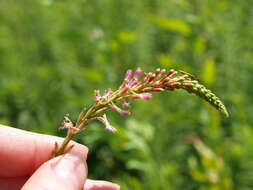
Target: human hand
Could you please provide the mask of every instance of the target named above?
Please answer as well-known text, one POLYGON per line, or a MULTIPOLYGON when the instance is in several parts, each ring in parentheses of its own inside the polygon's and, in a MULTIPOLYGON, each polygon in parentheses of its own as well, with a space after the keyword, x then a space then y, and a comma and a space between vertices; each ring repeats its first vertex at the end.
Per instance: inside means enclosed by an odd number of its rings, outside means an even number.
POLYGON ((87 168, 86 161, 88 150, 86 147, 80 144, 73 142, 74 146, 72 150, 67 154, 59 156, 50 160, 52 152, 55 142, 59 142, 63 139, 57 137, 29 132, 1 125, 0 126, 0 190, 16 190, 20 189, 25 190, 97 190, 118 190, 120 189, 118 185, 104 181, 99 181, 86 179, 87 175, 87 168))

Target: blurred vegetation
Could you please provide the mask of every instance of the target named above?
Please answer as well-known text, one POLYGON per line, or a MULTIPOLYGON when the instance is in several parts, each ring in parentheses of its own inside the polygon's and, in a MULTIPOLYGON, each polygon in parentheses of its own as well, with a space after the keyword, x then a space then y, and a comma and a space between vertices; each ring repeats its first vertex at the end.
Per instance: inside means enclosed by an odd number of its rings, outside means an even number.
POLYGON ((248 190, 253 188, 253 121, 252 117, 253 107, 252 89, 253 75, 253 21, 252 0, 194 0, 190 1, 186 0, 145 0, 74 0, 0 0, 0 123, 41 133, 64 136, 64 132, 57 129, 64 114, 69 113, 74 120, 82 107, 92 103, 91 95, 95 89, 116 88, 122 79, 125 71, 129 68, 142 67, 145 72, 159 67, 168 69, 173 68, 187 71, 194 74, 223 100, 230 113, 230 118, 225 118, 198 98, 181 91, 156 95, 150 102, 136 101, 132 103, 133 116, 122 117, 112 112, 107 116, 120 131, 116 134, 108 134, 98 122, 90 125, 88 130, 78 135, 76 140, 88 146, 90 150, 88 162, 89 166, 89 174, 91 178, 111 180, 120 184, 123 189, 139 190, 174 189, 227 190, 225 189, 248 190))

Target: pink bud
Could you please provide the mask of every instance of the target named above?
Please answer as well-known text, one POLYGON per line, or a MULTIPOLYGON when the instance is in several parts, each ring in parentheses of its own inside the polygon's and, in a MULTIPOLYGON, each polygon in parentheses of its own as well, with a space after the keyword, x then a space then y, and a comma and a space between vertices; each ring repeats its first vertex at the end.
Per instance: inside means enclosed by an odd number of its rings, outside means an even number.
POLYGON ((135 99, 141 99, 148 100, 152 98, 152 94, 150 93, 142 93, 140 94, 133 94, 131 97, 135 99))
POLYGON ((64 120, 61 122, 59 130, 60 129, 67 129, 75 131, 78 131, 79 129, 75 127, 74 126, 70 119, 69 120, 68 116, 64 116, 64 120))
POLYGON ((128 93, 129 87, 127 86, 123 86, 125 87, 121 87, 121 94, 125 94, 127 91, 128 93))
POLYGON ((105 90, 102 98, 107 98, 112 92, 113 91, 109 88, 105 90))
POLYGON ((105 127, 105 131, 106 130, 112 133, 118 132, 116 131, 118 130, 110 125, 106 125, 105 127))
POLYGON ((101 98, 101 96, 99 90, 95 90, 93 96, 93 100, 97 103, 101 98))
POLYGON ((165 90, 162 88, 152 88, 143 90, 145 92, 161 92, 165 90))
POLYGON ((121 115, 128 115, 131 113, 129 111, 125 110, 123 110, 117 106, 113 104, 114 105, 110 106, 110 109, 116 111, 121 115))
POLYGON ((122 106, 123 108, 130 107, 130 103, 125 101, 125 102, 122 103, 122 106))
POLYGON ((129 80, 131 78, 132 74, 132 70, 129 69, 126 73, 125 76, 124 80, 129 80))
POLYGON ((117 129, 110 125, 110 124, 105 114, 104 113, 103 117, 98 117, 97 119, 102 122, 105 126, 105 130, 109 131, 110 132, 114 133, 118 130, 117 129))
POLYGON ((130 89, 131 88, 139 83, 138 82, 136 79, 132 79, 132 81, 131 79, 127 85, 130 89))
POLYGON ((138 79, 141 75, 142 73, 142 72, 141 68, 137 68, 134 74, 134 77, 138 79))
POLYGON ((142 98, 142 99, 147 100, 151 99, 152 98, 152 94, 150 93, 143 93, 141 94, 140 94, 142 98))
POLYGON ((65 121, 61 122, 60 127, 60 129, 69 129, 74 127, 72 122, 68 122, 65 121))

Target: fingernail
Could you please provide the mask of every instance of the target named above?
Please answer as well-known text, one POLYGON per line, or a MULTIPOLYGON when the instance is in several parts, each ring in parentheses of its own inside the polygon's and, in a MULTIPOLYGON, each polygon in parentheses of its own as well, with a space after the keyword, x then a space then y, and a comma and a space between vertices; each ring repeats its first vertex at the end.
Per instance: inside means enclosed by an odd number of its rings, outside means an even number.
POLYGON ((55 174, 62 178, 68 178, 69 176, 78 175, 79 177, 80 170, 84 170, 85 166, 85 165, 84 161, 80 155, 73 153, 68 153, 59 158, 59 160, 57 160, 57 162, 54 168, 55 174))
POLYGON ((87 179, 84 186, 84 190, 103 189, 110 190, 120 190, 120 186, 117 184, 107 181, 97 180, 93 180, 87 179))

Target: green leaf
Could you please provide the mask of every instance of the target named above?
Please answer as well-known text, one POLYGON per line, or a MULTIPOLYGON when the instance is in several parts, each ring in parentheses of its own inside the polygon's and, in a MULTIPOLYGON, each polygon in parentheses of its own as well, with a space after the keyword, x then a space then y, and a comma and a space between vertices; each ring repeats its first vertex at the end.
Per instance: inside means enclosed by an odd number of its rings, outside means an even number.
POLYGON ((153 15, 149 17, 151 18, 150 19, 153 23, 162 28, 168 30, 175 32, 177 32, 183 35, 187 35, 191 32, 191 28, 190 27, 187 23, 182 20, 177 19, 165 18, 153 15))
POLYGON ((202 77, 204 82, 209 85, 213 84, 213 83, 215 80, 216 72, 216 68, 214 60, 212 58, 208 58, 205 62, 204 65, 202 77))

